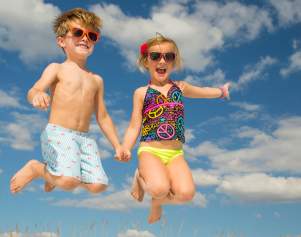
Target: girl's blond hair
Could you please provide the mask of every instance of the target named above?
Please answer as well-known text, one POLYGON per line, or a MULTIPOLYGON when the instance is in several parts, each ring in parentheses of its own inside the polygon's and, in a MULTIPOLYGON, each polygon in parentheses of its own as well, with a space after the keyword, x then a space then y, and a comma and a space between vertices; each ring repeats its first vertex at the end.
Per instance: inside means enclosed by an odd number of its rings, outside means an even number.
POLYGON ((171 39, 163 36, 162 34, 158 33, 156 33, 156 36, 150 39, 149 39, 144 43, 140 46, 142 47, 143 44, 146 51, 147 52, 141 52, 142 51, 140 47, 140 52, 137 62, 138 66, 141 71, 147 70, 146 63, 148 55, 148 52, 149 48, 155 45, 161 44, 164 43, 170 43, 173 45, 176 56, 174 63, 174 67, 178 70, 182 68, 182 63, 180 53, 178 48, 174 40, 171 39))
POLYGON ((79 24, 81 24, 85 27, 89 27, 96 31, 96 32, 100 32, 100 30, 102 26, 102 20, 95 14, 82 8, 75 8, 68 11, 61 14, 61 15, 57 16, 53 24, 53 29, 56 35, 56 37, 65 36, 68 32, 70 30, 69 25, 70 22, 79 21, 79 24))

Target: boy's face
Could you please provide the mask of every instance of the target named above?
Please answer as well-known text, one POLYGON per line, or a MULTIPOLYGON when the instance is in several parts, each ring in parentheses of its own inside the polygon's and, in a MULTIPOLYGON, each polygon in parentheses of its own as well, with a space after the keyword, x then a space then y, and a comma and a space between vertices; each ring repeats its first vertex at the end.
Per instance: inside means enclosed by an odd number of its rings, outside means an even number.
POLYGON ((78 57, 79 56, 82 58, 86 58, 93 53, 95 42, 96 44, 99 39, 99 34, 91 29, 89 28, 84 27, 78 22, 70 22, 69 25, 69 30, 66 35, 62 37, 58 37, 57 40, 58 45, 63 48, 66 54, 71 56, 73 55, 78 57))
POLYGON ((148 49, 148 53, 147 60, 145 65, 148 69, 151 77, 152 78, 161 82, 168 80, 169 78, 170 73, 173 71, 175 63, 175 59, 176 55, 174 51, 174 47, 172 43, 167 42, 163 42, 165 43, 157 44, 152 46, 148 49))

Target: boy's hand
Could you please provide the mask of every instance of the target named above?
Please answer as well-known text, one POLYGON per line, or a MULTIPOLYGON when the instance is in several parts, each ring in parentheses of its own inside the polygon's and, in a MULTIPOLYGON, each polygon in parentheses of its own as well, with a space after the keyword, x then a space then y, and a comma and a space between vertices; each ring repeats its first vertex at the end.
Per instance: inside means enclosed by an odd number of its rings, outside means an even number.
POLYGON ((45 110, 49 107, 50 103, 50 98, 48 94, 44 92, 37 92, 33 98, 32 101, 33 108, 34 107, 38 109, 45 110))
POLYGON ((122 147, 115 149, 115 159, 122 162, 128 162, 131 158, 131 152, 127 150, 122 147))

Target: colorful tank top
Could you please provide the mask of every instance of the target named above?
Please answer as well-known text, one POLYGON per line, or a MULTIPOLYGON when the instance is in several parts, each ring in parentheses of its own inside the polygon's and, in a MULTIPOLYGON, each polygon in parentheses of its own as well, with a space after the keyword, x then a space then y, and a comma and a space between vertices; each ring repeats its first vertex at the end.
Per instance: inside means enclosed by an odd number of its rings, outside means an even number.
POLYGON ((174 82, 170 81, 172 85, 167 94, 167 97, 157 90, 148 86, 144 100, 142 112, 142 126, 141 137, 140 141, 150 141, 173 140, 178 140, 183 143, 185 142, 184 131, 184 107, 182 99, 182 93, 180 89, 174 82))

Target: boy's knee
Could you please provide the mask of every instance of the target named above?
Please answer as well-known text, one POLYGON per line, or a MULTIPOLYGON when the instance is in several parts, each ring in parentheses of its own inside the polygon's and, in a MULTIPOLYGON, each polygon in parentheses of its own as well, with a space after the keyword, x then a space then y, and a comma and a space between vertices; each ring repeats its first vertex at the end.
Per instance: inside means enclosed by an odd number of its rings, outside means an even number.
POLYGON ((79 186, 81 182, 75 178, 69 177, 63 177, 65 176, 58 178, 56 181, 56 186, 57 186, 63 189, 68 191, 71 190, 72 190, 79 186))
POLYGON ((89 184, 89 186, 87 186, 88 191, 92 193, 96 193, 94 194, 99 193, 105 191, 107 187, 107 185, 103 184, 89 184))

